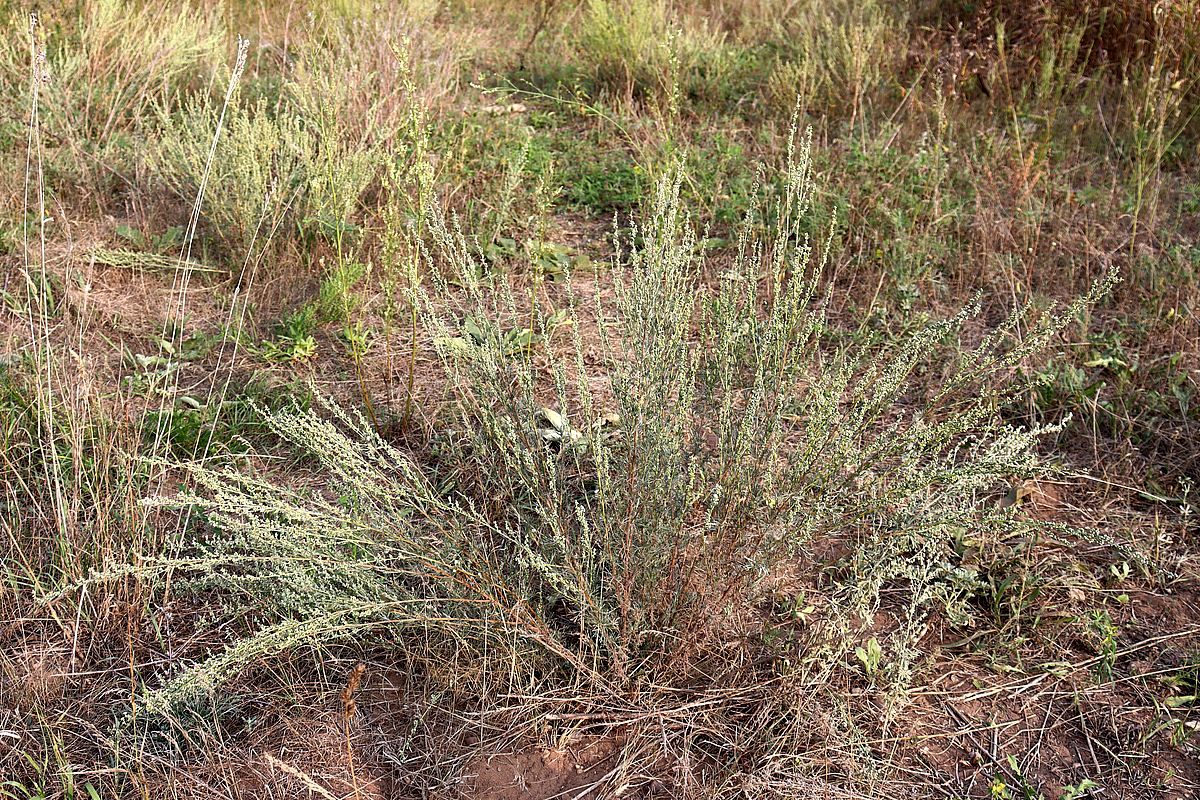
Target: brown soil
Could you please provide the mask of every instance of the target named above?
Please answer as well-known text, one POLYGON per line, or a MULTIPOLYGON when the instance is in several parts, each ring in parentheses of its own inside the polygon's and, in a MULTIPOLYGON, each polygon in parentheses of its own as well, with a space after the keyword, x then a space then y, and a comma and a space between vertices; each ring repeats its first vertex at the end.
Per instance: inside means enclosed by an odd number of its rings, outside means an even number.
POLYGON ((596 797, 602 778, 611 787, 611 773, 619 767, 619 742, 613 738, 581 737, 570 739, 554 747, 534 748, 477 759, 468 765, 462 797, 468 800, 550 800, 554 798, 573 798, 596 797))

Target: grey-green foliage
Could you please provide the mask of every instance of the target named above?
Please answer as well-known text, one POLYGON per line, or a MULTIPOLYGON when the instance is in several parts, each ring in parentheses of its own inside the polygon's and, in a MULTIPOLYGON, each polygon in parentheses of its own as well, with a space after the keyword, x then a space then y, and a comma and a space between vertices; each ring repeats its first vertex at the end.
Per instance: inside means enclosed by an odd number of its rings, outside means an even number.
MULTIPOLYGON (((364 190, 379 177, 390 160, 404 160, 421 140, 422 112, 407 44, 392 41, 376 28, 357 23, 320 24, 297 49, 297 55, 274 99, 252 99, 249 91, 234 91, 228 109, 217 94, 193 93, 177 107, 159 103, 158 128, 146 153, 152 172, 185 203, 195 202, 200 187, 205 190, 198 209, 217 239, 240 256, 279 233, 298 229, 333 239, 340 255, 364 190)), ((240 68, 235 68, 234 86, 240 79, 240 68)))
POLYGON ((638 675, 676 672, 727 640, 729 626, 759 599, 759 581, 775 568, 805 569, 812 540, 836 538, 846 552, 841 580, 829 590, 803 662, 807 676, 821 675, 853 648, 852 619, 873 613, 885 586, 903 587, 907 601, 900 630, 890 640, 893 680, 902 683, 911 668, 924 619, 936 607, 962 617, 971 580, 956 564, 951 542, 964 531, 1004 531, 1021 522, 981 501, 998 483, 1041 469, 1032 452, 1040 432, 1007 427, 996 415, 1015 367, 1109 288, 1111 275, 1067 310, 1035 316, 1023 307, 973 349, 952 346, 973 309, 921 329, 892 349, 833 346, 819 291, 820 265, 807 238, 813 185, 807 140, 789 151, 782 201, 750 210, 733 258, 714 286, 700 279, 710 269, 679 195, 680 176, 663 180, 612 262, 612 304, 586 310, 570 276, 566 307, 554 311, 480 268, 477 247, 432 204, 408 242, 422 257, 408 264, 408 293, 445 367, 453 398, 437 430, 434 466, 425 466, 383 441, 360 420, 331 406, 332 422, 310 411, 267 413, 267 421, 286 441, 318 461, 324 492, 304 494, 248 475, 191 467, 195 492, 170 502, 199 507, 208 523, 188 560, 158 566, 181 570, 240 605, 256 608, 268 628, 164 690, 168 698, 202 678, 216 681, 247 660, 298 641, 319 642, 367 626, 443 627, 465 642, 536 646, 577 677, 611 687, 638 675), (549 370, 527 351, 501 347, 502 336, 461 336, 462 318, 500 330, 529 319, 545 345, 549 370), (940 389, 913 397, 917 369, 941 369, 940 389), (587 345, 583 328, 598 319, 599 345, 587 345))
POLYGON ((333 105, 314 102, 314 78, 286 85, 278 105, 237 99, 224 113, 219 99, 205 93, 190 97, 179 112, 162 112, 162 132, 148 152, 148 162, 157 177, 183 201, 192 203, 208 175, 200 211, 216 238, 239 254, 260 246, 284 225, 316 232, 339 232, 346 228, 368 183, 375 178, 382 162, 382 153, 370 143, 348 137, 333 105))

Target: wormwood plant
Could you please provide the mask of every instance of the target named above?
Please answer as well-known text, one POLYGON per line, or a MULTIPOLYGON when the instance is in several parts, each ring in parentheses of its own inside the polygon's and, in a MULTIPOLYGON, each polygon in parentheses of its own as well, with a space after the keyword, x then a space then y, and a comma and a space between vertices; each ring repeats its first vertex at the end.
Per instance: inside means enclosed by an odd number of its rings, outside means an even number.
POLYGON ((218 98, 207 94, 193 95, 178 113, 161 112, 162 135, 149 153, 150 165, 161 181, 182 199, 192 200, 208 169, 213 188, 201 209, 217 239, 235 252, 244 252, 257 246, 285 222, 294 230, 324 233, 340 241, 365 187, 376 175, 383 157, 375 141, 349 134, 333 103, 317 103, 321 73, 305 72, 286 86, 277 107, 261 99, 251 103, 239 97, 226 113, 223 135, 217 136, 222 109, 218 98), (215 149, 210 166, 209 152, 215 139, 215 149))
POLYGON ((680 199, 679 172, 659 183, 644 218, 622 238, 611 265, 613 301, 587 311, 566 275, 567 301, 556 313, 480 268, 478 247, 432 203, 422 212, 424 235, 406 234, 418 257, 406 262, 404 288, 444 365, 452 399, 428 453, 414 454, 383 440, 360 416, 326 402, 323 412, 263 411, 268 426, 316 465, 325 482, 320 492, 296 489, 246 472, 188 465, 194 489, 154 503, 199 509, 203 522, 178 558, 149 558, 133 571, 211 590, 259 622, 258 631, 175 678, 145 700, 159 711, 270 653, 300 643, 319 643, 365 630, 440 632, 456 645, 429 658, 511 654, 505 664, 555 685, 623 693, 638 685, 683 686, 699 674, 750 681, 757 638, 744 635, 772 573, 814 570, 813 542, 832 543, 842 554, 832 584, 814 588, 810 631, 785 678, 819 685, 855 650, 854 620, 874 614, 885 587, 901 599, 898 630, 879 638, 881 680, 902 688, 916 656, 924 620, 935 609, 962 620, 974 583, 957 562, 953 542, 965 532, 1009 531, 1026 523, 986 499, 998 485, 1043 470, 1032 452, 1041 430, 1012 429, 996 416, 1017 367, 1111 285, 1111 275, 1065 310, 1037 315, 1022 307, 975 346, 962 347, 958 336, 976 308, 925 326, 890 350, 833 344, 820 289, 822 259, 805 236, 813 193, 808 140, 789 147, 778 205, 757 204, 747 215, 732 261, 713 283, 700 278, 713 271, 680 199), (546 369, 524 349, 505 348, 499 331, 531 316, 551 358, 546 369), (917 396, 912 377, 929 368, 942 373, 939 389, 917 396), (583 330, 595 325, 598 344, 591 350, 583 330), (460 335, 466 317, 483 335, 460 335))
POLYGON ((422 105, 413 71, 417 59, 406 40, 397 39, 408 18, 398 7, 371 22, 342 20, 337 14, 314 21, 274 99, 239 90, 222 121, 222 98, 210 93, 194 93, 177 108, 159 103, 157 124, 161 129, 147 152, 147 161, 154 175, 181 199, 190 202, 207 174, 211 187, 200 210, 216 238, 235 254, 258 248, 278 231, 325 236, 342 258, 362 194, 373 181, 380 178, 389 159, 407 161, 415 145, 414 109, 422 105))

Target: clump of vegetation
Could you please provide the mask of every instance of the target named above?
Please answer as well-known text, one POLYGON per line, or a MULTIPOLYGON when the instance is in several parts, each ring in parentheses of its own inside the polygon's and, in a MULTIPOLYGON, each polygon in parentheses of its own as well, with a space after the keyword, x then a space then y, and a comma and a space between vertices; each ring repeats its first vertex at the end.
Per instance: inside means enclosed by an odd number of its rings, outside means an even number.
POLYGON ((1195 492, 1200 414, 1198 197, 1196 4, 1105 0, 904 4, 888 0, 660 0, 229 3, 46 0, 32 19, 10 3, 0 13, 11 32, 0 55, 0 311, 0 797, 495 796, 497 789, 553 797, 1066 796, 1186 794, 1196 782, 1195 492), (1089 741, 1086 765, 1059 758, 1089 741))
MULTIPOLYGON (((132 166, 132 136, 150 108, 174 103, 186 88, 204 80, 225 56, 225 39, 213 15, 193 9, 147 6, 132 14, 121 0, 101 0, 63 9, 49 9, 31 25, 13 5, 2 10, 7 31, 30 30, 36 79, 43 84, 39 92, 39 111, 48 130, 64 143, 76 166, 90 173, 100 173, 99 164, 123 170, 132 166)), ((0 71, 6 79, 5 105, 16 119, 28 116, 26 91, 29 82, 31 49, 14 45, 0 53, 0 71)))
POLYGON ((595 64, 595 74, 598 82, 626 95, 650 93, 656 97, 670 88, 661 85, 664 76, 669 76, 672 56, 670 38, 672 31, 668 6, 665 2, 635 3, 605 0, 593 0, 587 5, 586 24, 580 36, 580 46, 595 64))
POLYGON ((380 167, 379 153, 369 149, 351 150, 328 116, 306 117, 294 106, 270 110, 263 100, 248 108, 234 102, 229 109, 206 97, 194 101, 166 121, 157 149, 151 156, 155 172, 182 199, 192 200, 202 195, 201 211, 214 236, 232 252, 252 252, 259 249, 282 229, 284 235, 310 229, 335 239, 349 225, 361 195, 380 167))
POLYGON ((693 18, 680 25, 670 3, 660 0, 649 2, 631 2, 627 0, 588 0, 577 43, 586 62, 592 65, 594 79, 598 87, 622 98, 650 100, 660 105, 678 102, 671 97, 681 91, 709 94, 731 70, 723 34, 712 29, 701 19, 693 18))
POLYGON ((881 87, 885 76, 891 72, 898 57, 897 38, 904 25, 904 18, 891 6, 871 0, 863 3, 826 1, 807 5, 801 13, 790 16, 780 23, 786 33, 787 49, 770 76, 768 85, 769 97, 785 110, 798 102, 805 111, 813 114, 834 113, 848 114, 852 118, 859 114, 863 103, 871 99, 881 87))
MULTIPOLYGON (((1010 373, 1112 284, 1108 278, 1072 308, 1034 321, 1021 312, 977 346, 955 356, 938 392, 910 409, 901 404, 916 369, 958 334, 969 313, 922 328, 889 350, 828 349, 815 249, 800 232, 812 210, 811 162, 806 144, 789 157, 779 206, 757 205, 747 216, 735 260, 712 292, 698 289, 705 261, 680 199, 680 177, 661 181, 649 210, 612 263, 617 295, 600 332, 613 397, 602 402, 593 392, 576 300, 565 309, 575 351, 542 378, 525 349, 507 349, 499 336, 458 336, 453 285, 464 287, 464 314, 518 315, 517 298, 504 282, 485 281, 473 247, 434 207, 428 209, 427 289, 411 274, 409 296, 438 345, 462 426, 446 430, 433 470, 379 437, 364 419, 328 405, 333 418, 286 410, 266 414, 267 425, 318 465, 334 498, 310 495, 249 475, 191 467, 196 490, 166 503, 195 505, 205 524, 181 559, 150 559, 139 575, 186 574, 192 586, 219 589, 231 609, 255 607, 266 626, 152 694, 147 710, 163 710, 267 654, 304 642, 318 643, 364 628, 443 628, 469 658, 506 647, 521 670, 542 670, 551 690, 581 683, 598 692, 694 678, 761 598, 762 577, 803 561, 813 541, 844 541, 846 578, 826 594, 817 633, 792 669, 806 676, 835 668, 854 647, 853 620, 875 614, 883 587, 901 580, 907 596, 902 626, 887 640, 890 685, 901 692, 908 682, 924 622, 933 610, 963 620, 975 581, 956 561, 953 544, 962 531, 1021 526, 1015 517, 989 510, 980 499, 1013 477, 1039 474, 1032 450, 1041 432, 1009 428, 997 415, 1010 373), (765 240, 753 232, 760 220, 770 220, 773 235, 765 240), (1020 326, 1031 326, 1019 341, 1009 338, 1020 326)), ((529 312, 543 341, 564 321, 537 303, 529 312)))

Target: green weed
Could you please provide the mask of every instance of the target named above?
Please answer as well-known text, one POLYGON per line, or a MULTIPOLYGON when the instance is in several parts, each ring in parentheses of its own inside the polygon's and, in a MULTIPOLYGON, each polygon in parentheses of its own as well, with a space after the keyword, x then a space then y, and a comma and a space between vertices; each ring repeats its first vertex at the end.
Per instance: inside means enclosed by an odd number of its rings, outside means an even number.
POLYGON ((806 148, 788 162, 777 232, 760 246, 745 245, 720 286, 697 303, 695 277, 703 268, 703 252, 686 220, 679 177, 659 183, 650 213, 611 265, 615 281, 614 321, 601 326, 603 346, 611 353, 638 351, 638 359, 612 359, 613 407, 602 408, 590 390, 574 301, 562 312, 574 333, 575 354, 550 366, 557 402, 552 417, 535 398, 539 382, 527 349, 564 321, 535 305, 530 314, 536 326, 507 333, 483 314, 517 315, 516 297, 502 283, 483 282, 475 252, 434 207, 427 211, 430 286, 410 284, 409 293, 443 361, 464 427, 448 431, 439 458, 453 469, 431 473, 382 439, 361 418, 327 404, 328 417, 288 410, 265 413, 266 425, 322 465, 337 503, 243 475, 188 467, 199 493, 185 497, 222 536, 207 543, 205 555, 178 563, 198 585, 217 589, 232 603, 275 609, 269 625, 178 678, 146 700, 160 711, 203 686, 212 686, 262 654, 367 627, 428 626, 434 618, 463 645, 518 651, 567 680, 615 688, 642 675, 671 674, 717 644, 727 615, 754 601, 756 577, 815 537, 856 530, 846 568, 855 576, 828 596, 822 638, 808 643, 801 669, 832 669, 847 650, 851 617, 872 614, 884 584, 901 578, 912 587, 903 628, 889 639, 896 656, 888 675, 901 687, 911 674, 912 640, 930 608, 965 609, 947 560, 948 532, 966 524, 1007 528, 1017 522, 979 509, 972 497, 1009 475, 1038 469, 1030 449, 1040 433, 1007 428, 994 417, 995 400, 1006 388, 979 383, 1010 368, 1104 290, 1105 283, 1065 314, 1043 316, 1023 343, 1010 348, 999 333, 960 357, 941 391, 915 420, 883 422, 931 346, 952 334, 968 315, 928 326, 890 352, 843 353, 830 363, 816 357, 826 324, 814 296, 817 267, 797 229, 804 224, 813 190, 806 148), (454 295, 463 298, 471 322, 461 330, 443 316, 454 295), (588 433, 606 411, 619 421, 618 438, 588 433), (762 306, 753 288, 764 269, 773 278, 772 300, 762 306), (733 605, 714 607, 711 592, 691 586, 695 574, 733 605), (978 399, 963 401, 955 390, 969 385, 978 399), (875 425, 888 435, 862 437, 875 425))

